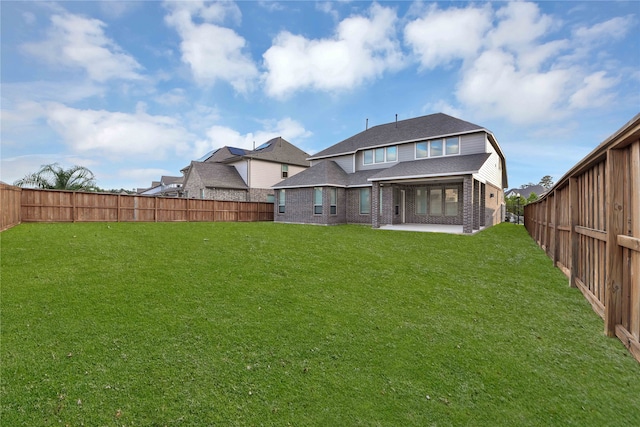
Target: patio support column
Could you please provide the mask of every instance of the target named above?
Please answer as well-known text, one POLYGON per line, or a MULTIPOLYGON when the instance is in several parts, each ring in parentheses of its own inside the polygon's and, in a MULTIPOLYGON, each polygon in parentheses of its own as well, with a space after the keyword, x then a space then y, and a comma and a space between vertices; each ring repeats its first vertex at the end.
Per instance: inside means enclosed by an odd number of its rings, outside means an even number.
POLYGON ((464 176, 463 187, 463 195, 462 199, 463 203, 463 233, 471 234, 473 231, 473 179, 471 175, 464 176))
POLYGON ((480 192, 481 194, 480 188, 482 184, 478 181, 474 181, 473 184, 473 230, 479 230, 480 224, 480 192))
POLYGON ((373 228, 380 228, 380 216, 379 214, 380 210, 380 205, 381 201, 379 200, 380 190, 380 185, 378 181, 374 181, 372 184, 371 205, 371 220, 373 228))
POLYGON ((480 222, 480 227, 485 227, 486 225, 486 184, 480 184, 480 192, 481 190, 480 199, 480 214, 479 218, 480 222))

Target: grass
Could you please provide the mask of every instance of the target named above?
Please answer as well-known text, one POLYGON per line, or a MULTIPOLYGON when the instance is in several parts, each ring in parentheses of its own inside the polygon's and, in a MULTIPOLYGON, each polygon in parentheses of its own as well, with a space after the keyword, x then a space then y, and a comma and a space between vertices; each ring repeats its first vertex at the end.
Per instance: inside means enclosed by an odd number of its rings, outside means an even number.
POLYGON ((604 337, 602 321, 519 225, 504 224, 471 236, 384 231, 358 226, 319 227, 268 223, 117 223, 116 224, 24 224, 1 233, 1 335, 0 424, 8 426, 91 425, 161 426, 186 425, 348 425, 352 426, 541 425, 588 426, 637 425, 640 419, 640 366, 616 339, 604 337))

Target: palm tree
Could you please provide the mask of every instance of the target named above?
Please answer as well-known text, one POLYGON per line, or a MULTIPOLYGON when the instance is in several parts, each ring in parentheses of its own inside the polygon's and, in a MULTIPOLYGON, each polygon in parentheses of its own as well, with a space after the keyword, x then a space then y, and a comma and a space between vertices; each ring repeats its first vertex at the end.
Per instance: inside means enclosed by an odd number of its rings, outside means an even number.
POLYGON ((57 163, 53 163, 41 166, 40 171, 26 175, 25 177, 14 182, 14 185, 21 187, 47 189, 76 190, 95 191, 96 187, 96 182, 94 174, 88 169, 82 166, 74 166, 68 169, 64 169, 57 163))

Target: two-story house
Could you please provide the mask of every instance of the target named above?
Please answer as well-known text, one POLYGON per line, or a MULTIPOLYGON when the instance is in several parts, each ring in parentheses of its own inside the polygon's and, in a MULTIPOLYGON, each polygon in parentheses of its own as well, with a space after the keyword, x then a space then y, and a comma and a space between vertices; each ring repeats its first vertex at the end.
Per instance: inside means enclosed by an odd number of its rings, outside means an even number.
POLYGON ((281 137, 276 137, 252 150, 247 150, 234 147, 223 147, 214 151, 197 161, 193 161, 186 168, 182 169, 184 175, 183 196, 189 198, 211 199, 218 200, 274 202, 274 191, 272 186, 308 168, 310 163, 307 159, 309 155, 281 137))
POLYGON ((439 113, 411 119, 393 122, 373 127, 344 140, 310 157, 312 167, 275 185, 276 194, 274 221, 279 222, 333 224, 355 223, 368 224, 375 228, 395 224, 436 224, 461 225, 465 234, 500 222, 504 216, 504 190, 507 186, 507 175, 504 155, 494 135, 486 128, 443 114, 439 113))

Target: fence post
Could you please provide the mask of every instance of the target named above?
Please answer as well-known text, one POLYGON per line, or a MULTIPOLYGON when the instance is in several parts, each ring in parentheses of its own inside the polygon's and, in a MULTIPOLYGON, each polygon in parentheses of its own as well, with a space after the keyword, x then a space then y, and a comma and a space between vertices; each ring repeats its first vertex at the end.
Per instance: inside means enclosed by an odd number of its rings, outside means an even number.
POLYGON ((617 244, 617 238, 618 234, 624 234, 625 212, 624 196, 625 192, 625 177, 628 172, 628 162, 625 150, 609 149, 607 153, 606 164, 607 194, 607 207, 606 218, 607 226, 606 257, 607 275, 605 287, 605 314, 604 318, 605 332, 608 336, 615 336, 616 325, 621 323, 621 298, 623 282, 623 248, 617 244))
POLYGON ((569 199, 570 245, 570 252, 569 256, 570 262, 570 274, 569 283, 570 287, 577 287, 576 280, 578 274, 579 250, 579 236, 576 230, 576 226, 578 226, 580 218, 579 203, 579 196, 578 179, 572 176, 569 180, 569 199))
POLYGON ((556 190, 555 189, 553 193, 554 197, 554 224, 555 226, 553 238, 554 243, 553 248, 553 264, 557 267, 559 256, 559 251, 560 243, 559 245, 560 229, 559 231, 560 223, 560 209, 561 203, 559 203, 558 199, 561 193, 556 190))

